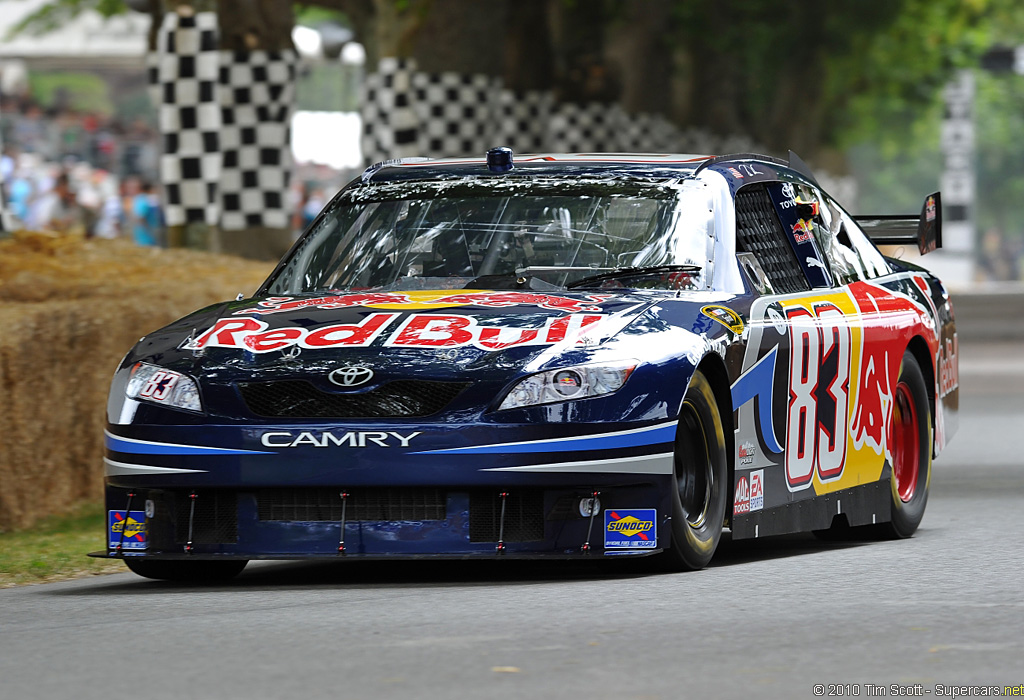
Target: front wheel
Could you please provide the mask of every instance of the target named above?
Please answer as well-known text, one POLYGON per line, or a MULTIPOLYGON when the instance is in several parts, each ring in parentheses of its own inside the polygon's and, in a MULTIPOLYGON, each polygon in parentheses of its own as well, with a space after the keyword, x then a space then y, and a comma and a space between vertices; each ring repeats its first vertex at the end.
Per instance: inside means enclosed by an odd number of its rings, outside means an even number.
POLYGON ((674 465, 674 486, 672 498, 671 542, 661 561, 671 570, 696 570, 705 567, 710 561, 721 538, 726 510, 728 486, 728 462, 724 428, 712 388, 703 374, 696 370, 684 397, 675 444, 674 465))
POLYGON ((932 447, 932 423, 927 391, 923 374, 914 356, 909 351, 904 354, 894 395, 891 450, 892 458, 892 480, 891 521, 884 526, 885 535, 896 538, 910 537, 917 529, 924 515, 930 482, 932 447))
POLYGON ((147 578, 181 582, 206 583, 224 581, 236 576, 247 566, 248 560, 156 560, 143 558, 125 557, 124 562, 133 573, 147 578))

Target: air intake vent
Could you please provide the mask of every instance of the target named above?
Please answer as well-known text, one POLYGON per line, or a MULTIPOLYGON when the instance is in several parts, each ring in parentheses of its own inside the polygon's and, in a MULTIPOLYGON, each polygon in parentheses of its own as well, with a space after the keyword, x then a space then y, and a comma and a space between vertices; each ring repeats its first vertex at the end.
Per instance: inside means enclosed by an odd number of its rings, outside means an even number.
POLYGON ((789 242, 783 238, 782 228, 767 191, 763 185, 754 185, 743 188, 736 196, 737 238, 741 252, 750 252, 754 254, 777 293, 789 293, 809 290, 807 280, 789 242))
POLYGON ((380 418, 429 416, 441 411, 466 387, 466 383, 401 380, 393 381, 369 391, 357 393, 329 393, 320 390, 307 381, 290 380, 258 383, 243 383, 238 385, 244 401, 251 412, 261 417, 316 418, 380 418))
MULTIPOLYGON (((446 494, 439 489, 427 488, 366 488, 350 490, 345 507, 345 521, 407 521, 442 520, 446 518, 446 494)), ((273 521, 340 522, 342 518, 342 508, 341 489, 318 488, 314 489, 270 489, 257 492, 258 516, 261 521, 273 521)))
MULTIPOLYGON (((224 544, 237 542, 237 497, 234 491, 198 491, 192 521, 192 542, 196 544, 224 544)), ((189 536, 189 524, 192 501, 189 491, 177 491, 173 493, 175 520, 175 539, 178 544, 187 543, 189 536)))
POLYGON ((544 535, 543 491, 511 491, 506 499, 504 527, 501 534, 501 519, 502 505, 500 495, 495 491, 472 493, 470 497, 470 542, 498 542, 500 532, 504 542, 522 542, 543 540, 544 535))

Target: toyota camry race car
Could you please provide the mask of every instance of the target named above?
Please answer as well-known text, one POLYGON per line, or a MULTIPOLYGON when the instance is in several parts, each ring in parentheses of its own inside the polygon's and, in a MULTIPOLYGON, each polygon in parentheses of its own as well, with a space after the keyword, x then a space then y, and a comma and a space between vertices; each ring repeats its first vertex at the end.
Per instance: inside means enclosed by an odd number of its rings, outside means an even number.
POLYGON ((107 550, 93 555, 119 558, 141 576, 170 579, 222 578, 237 574, 248 560, 297 558, 656 557, 666 568, 696 569, 709 564, 725 527, 734 539, 853 528, 885 536, 910 537, 925 511, 933 459, 955 431, 958 401, 957 338, 951 302, 941 282, 924 269, 881 255, 874 242, 916 244, 923 253, 941 245, 940 195, 929 195, 919 217, 852 217, 823 191, 803 162, 748 155, 717 157, 579 154, 516 157, 507 149, 492 149, 485 159, 391 161, 372 166, 331 201, 254 296, 207 307, 143 338, 126 356, 112 380, 106 437, 107 550))

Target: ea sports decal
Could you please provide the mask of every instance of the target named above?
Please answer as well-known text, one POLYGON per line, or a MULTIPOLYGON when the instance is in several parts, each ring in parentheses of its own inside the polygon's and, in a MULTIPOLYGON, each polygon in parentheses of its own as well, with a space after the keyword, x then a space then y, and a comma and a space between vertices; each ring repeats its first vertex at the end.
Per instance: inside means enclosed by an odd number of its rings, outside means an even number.
POLYGON ((605 550, 637 549, 656 548, 656 509, 605 509, 605 550))
POLYGON ((148 545, 145 511, 130 511, 125 518, 125 511, 108 511, 108 548, 115 549, 120 545, 123 550, 145 550, 148 545))
POLYGON ((750 476, 749 499, 749 512, 759 511, 764 508, 764 488, 763 469, 751 471, 750 476))

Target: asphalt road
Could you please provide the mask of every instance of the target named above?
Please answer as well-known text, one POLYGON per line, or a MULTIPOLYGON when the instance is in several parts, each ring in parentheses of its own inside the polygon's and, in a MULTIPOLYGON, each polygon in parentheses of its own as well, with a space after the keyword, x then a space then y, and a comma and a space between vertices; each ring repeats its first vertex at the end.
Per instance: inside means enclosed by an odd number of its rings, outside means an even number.
POLYGON ((382 563, 267 563, 251 567, 229 586, 196 588, 147 581, 126 573, 70 582, 0 590, 0 699, 46 698, 108 699, 116 697, 169 698, 581 698, 813 698, 815 684, 840 684, 845 697, 890 697, 900 688, 923 697, 952 697, 952 686, 1024 684, 1024 556, 1024 347, 967 345, 961 348, 962 417, 960 430, 946 453, 935 462, 931 500, 917 536, 900 542, 828 544, 803 536, 723 544, 711 568, 691 574, 646 574, 588 566, 507 562, 458 564, 382 563))

